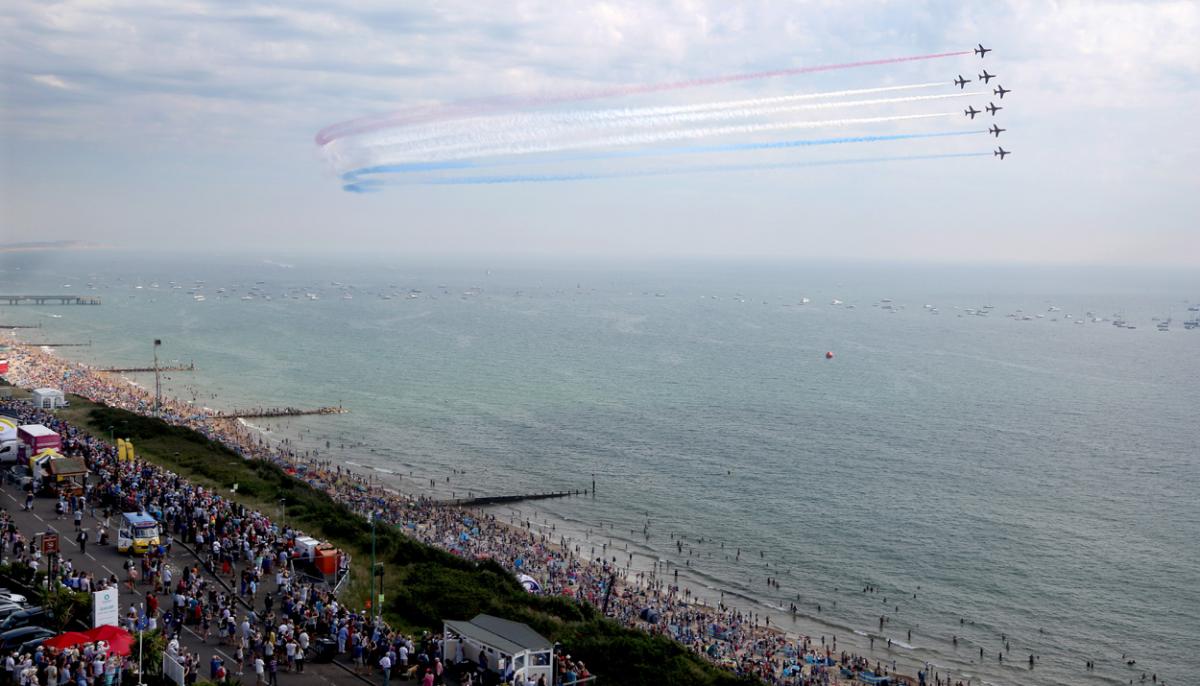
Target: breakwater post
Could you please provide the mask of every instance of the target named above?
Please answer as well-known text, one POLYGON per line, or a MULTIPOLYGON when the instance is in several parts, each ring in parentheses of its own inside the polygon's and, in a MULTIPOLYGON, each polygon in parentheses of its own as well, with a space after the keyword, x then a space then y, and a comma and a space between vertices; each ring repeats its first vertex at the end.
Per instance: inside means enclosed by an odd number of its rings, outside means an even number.
MULTIPOLYGON (((95 368, 91 371, 111 373, 156 372, 155 367, 105 367, 101 368, 95 368)), ((161 366, 156 369, 160 372, 190 372, 195 371, 194 363, 182 366, 161 366)))
POLYGON ((212 418, 223 419, 288 417, 295 416, 343 414, 349 411, 340 406, 309 409, 288 407, 278 408, 266 408, 220 411, 214 413, 212 418))
POLYGON ((31 303, 37 305, 43 305, 50 301, 56 301, 61 305, 100 305, 102 300, 98 297, 67 295, 38 295, 20 294, 18 295, 0 295, 0 304, 14 305, 31 303))
POLYGON ((440 504, 462 506, 467 507, 480 506, 536 500, 568 497, 578 495, 588 495, 588 489, 579 490, 570 490, 529 494, 504 495, 496 496, 484 496, 475 498, 457 499, 439 501, 440 504))

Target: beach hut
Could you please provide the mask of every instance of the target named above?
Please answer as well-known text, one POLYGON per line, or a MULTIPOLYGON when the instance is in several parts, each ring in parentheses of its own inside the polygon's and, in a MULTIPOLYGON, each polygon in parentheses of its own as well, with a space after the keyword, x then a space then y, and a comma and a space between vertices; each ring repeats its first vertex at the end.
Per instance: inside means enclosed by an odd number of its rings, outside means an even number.
POLYGON ((32 391, 31 398, 34 405, 40 409, 54 409, 67 406, 67 402, 63 393, 61 390, 50 388, 39 388, 32 391))
POLYGON ((516 683, 523 683, 544 676, 548 684, 553 682, 554 644, 525 624, 485 614, 480 614, 470 620, 444 620, 443 664, 455 665, 463 661, 478 662, 480 652, 486 656, 488 670, 516 683))

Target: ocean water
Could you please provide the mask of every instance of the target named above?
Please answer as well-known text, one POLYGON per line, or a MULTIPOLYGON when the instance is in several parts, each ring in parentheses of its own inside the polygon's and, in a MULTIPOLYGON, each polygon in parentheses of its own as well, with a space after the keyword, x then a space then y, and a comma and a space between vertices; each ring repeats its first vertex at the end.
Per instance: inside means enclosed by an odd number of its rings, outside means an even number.
POLYGON ((589 555, 607 555, 645 570, 660 565, 693 591, 772 618, 772 623, 909 667, 926 662, 993 684, 1119 684, 1153 673, 1172 684, 1190 683, 1200 671, 1193 645, 1200 626, 1200 330, 1183 330, 1189 304, 1200 302, 1200 272, 1042 267, 979 267, 756 263, 424 263, 417 260, 188 258, 97 252, 53 257, 8 254, 0 265, 0 292, 75 292, 103 297, 102 307, 0 306, 0 324, 42 322, 43 329, 20 331, 25 340, 91 340, 92 347, 59 349, 61 355, 99 365, 148 365, 154 338, 162 338, 161 361, 195 361, 199 372, 167 374, 170 393, 212 407, 345 405, 349 415, 254 422, 269 434, 374 472, 405 490, 442 497, 590 488, 594 474, 597 494, 498 509, 498 515, 530 520, 589 555), (1133 330, 1093 321, 1083 313, 1129 320, 1133 330), (992 305, 986 318, 966 311, 992 305))

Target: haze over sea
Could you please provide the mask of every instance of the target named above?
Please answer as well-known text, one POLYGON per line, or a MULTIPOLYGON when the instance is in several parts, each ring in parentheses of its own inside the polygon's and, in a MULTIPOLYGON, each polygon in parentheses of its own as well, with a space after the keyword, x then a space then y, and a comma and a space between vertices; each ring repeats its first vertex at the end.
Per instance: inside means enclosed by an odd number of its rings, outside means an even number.
POLYGON ((881 635, 871 656, 911 665, 927 661, 998 684, 1126 683, 1152 671, 1171 684, 1190 683, 1200 671, 1193 646, 1200 628, 1200 330, 1183 330, 1188 305, 1200 302, 1200 274, 1195 270, 750 262, 588 263, 201 258, 94 252, 46 258, 44 253, 4 255, 1 291, 98 294, 101 307, 20 306, 0 309, 0 323, 42 323, 44 329, 20 332, 26 340, 92 340, 91 348, 62 348, 60 354, 96 365, 147 365, 157 337, 163 363, 196 361, 197 374, 168 373, 168 391, 210 407, 345 405, 350 414, 255 423, 334 460, 377 469, 404 490, 441 497, 588 488, 595 473, 597 495, 520 505, 519 516, 543 523, 582 546, 646 569, 658 558, 691 590, 773 618, 780 627, 838 639, 840 648, 867 651, 867 632, 881 635), (1090 321, 1123 316, 1136 330, 1090 321), (1155 318, 1174 318, 1167 332, 1157 331, 1155 318), (992 305, 988 317, 965 312, 992 305))

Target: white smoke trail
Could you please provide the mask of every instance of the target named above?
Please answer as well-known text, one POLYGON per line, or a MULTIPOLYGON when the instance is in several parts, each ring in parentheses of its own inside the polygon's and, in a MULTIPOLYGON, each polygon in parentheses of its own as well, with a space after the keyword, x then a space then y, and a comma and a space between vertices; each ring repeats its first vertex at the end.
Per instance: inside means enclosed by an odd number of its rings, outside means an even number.
POLYGON ((342 170, 403 159, 407 161, 428 161, 452 159, 490 154, 487 149, 529 142, 550 141, 595 130, 618 128, 627 131, 693 124, 699 122, 754 118, 800 111, 907 103, 975 96, 979 93, 965 92, 938 95, 812 103, 746 107, 697 112, 690 112, 640 117, 632 121, 613 119, 576 124, 536 125, 529 119, 516 126, 502 126, 491 129, 478 125, 474 130, 436 140, 407 143, 378 142, 363 149, 364 155, 355 155, 335 161, 335 167, 342 170))
MULTIPOLYGON (((790 121, 667 130, 628 134, 584 140, 556 142, 549 141, 539 144, 521 145, 524 141, 494 141, 493 144, 453 150, 448 154, 430 154, 419 161, 432 161, 522 155, 594 148, 640 145, 734 134, 747 134, 776 131, 858 125, 957 116, 959 111, 947 112, 850 118, 814 121, 790 121)), ((416 161, 412 156, 390 157, 381 156, 358 165, 365 167, 416 161)))
MULTIPOLYGON (((712 110, 743 109, 800 101, 885 93, 945 86, 944 82, 924 83, 822 92, 660 107, 620 108, 566 112, 514 113, 501 116, 493 115, 473 116, 375 133, 370 139, 343 143, 325 151, 327 157, 334 160, 339 154, 339 150, 368 146, 399 145, 406 143, 431 142, 471 133, 489 126, 496 128, 513 127, 535 128, 564 124, 582 124, 631 119, 641 119, 694 112, 704 112, 712 110)), ((964 93, 955 93, 958 98, 964 93)))

